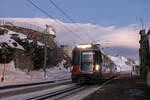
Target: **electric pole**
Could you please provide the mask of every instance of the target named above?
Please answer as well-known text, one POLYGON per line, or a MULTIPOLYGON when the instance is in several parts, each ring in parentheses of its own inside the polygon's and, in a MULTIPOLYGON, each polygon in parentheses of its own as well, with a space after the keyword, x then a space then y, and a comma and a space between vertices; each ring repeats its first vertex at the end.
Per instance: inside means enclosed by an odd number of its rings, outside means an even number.
POLYGON ((44 34, 44 45, 45 43, 44 52, 44 65, 43 69, 44 73, 44 77, 46 77, 47 74, 46 74, 47 60, 48 60, 47 57, 47 46, 48 42, 47 44, 48 38, 48 36, 51 35, 55 36, 54 33, 56 33, 55 28, 54 30, 53 26, 49 25, 46 25, 46 28, 44 34))
POLYGON ((46 72, 47 60, 47 44, 48 36, 47 38, 48 31, 47 33, 48 27, 48 25, 46 25, 46 29, 44 33, 44 45, 45 43, 44 52, 44 65, 43 69, 44 73, 44 77, 46 77, 46 72))

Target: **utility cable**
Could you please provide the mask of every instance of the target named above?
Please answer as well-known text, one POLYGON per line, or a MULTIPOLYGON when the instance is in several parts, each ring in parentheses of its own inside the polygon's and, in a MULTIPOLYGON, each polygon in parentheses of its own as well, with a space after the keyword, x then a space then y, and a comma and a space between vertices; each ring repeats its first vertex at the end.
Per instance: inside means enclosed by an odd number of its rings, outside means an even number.
POLYGON ((38 9, 43 13, 54 20, 54 21, 60 25, 69 32, 73 33, 74 35, 75 36, 76 36, 82 40, 82 38, 74 34, 74 32, 73 32, 61 23, 58 21, 51 15, 42 9, 31 0, 27 0, 29 3, 38 9))
MULTIPOLYGON (((54 5, 64 16, 67 16, 65 17, 77 26, 77 27, 82 28, 77 24, 76 23, 70 16, 69 18, 69 16, 66 12, 62 11, 64 10, 62 9, 52 0, 47 0, 54 5)), ((89 35, 88 33, 87 36, 90 40, 92 40, 92 42, 95 42, 95 40, 93 40, 94 39, 90 36, 89 35)))

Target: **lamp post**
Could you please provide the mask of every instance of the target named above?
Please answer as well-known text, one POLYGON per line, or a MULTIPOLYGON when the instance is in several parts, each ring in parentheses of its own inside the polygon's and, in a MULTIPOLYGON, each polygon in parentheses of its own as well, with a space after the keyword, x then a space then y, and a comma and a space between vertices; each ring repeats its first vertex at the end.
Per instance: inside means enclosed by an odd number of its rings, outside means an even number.
POLYGON ((50 25, 46 25, 46 29, 44 33, 44 45, 45 43, 44 50, 44 65, 43 69, 44 73, 44 77, 46 77, 46 73, 47 61, 47 46, 48 42, 47 44, 48 39, 48 35, 51 34, 54 34, 55 32, 54 28, 52 28, 54 27, 50 25), (50 30, 50 31, 49 32, 49 30, 50 30), (54 33, 52 33, 52 32, 53 32, 54 33))

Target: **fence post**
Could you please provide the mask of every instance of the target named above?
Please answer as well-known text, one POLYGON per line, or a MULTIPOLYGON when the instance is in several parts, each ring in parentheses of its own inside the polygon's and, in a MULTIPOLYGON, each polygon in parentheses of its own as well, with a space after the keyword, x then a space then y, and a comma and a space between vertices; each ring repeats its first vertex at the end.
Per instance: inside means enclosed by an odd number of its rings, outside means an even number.
POLYGON ((2 75, 1 80, 1 82, 4 82, 5 77, 6 65, 6 61, 4 61, 4 66, 2 75))

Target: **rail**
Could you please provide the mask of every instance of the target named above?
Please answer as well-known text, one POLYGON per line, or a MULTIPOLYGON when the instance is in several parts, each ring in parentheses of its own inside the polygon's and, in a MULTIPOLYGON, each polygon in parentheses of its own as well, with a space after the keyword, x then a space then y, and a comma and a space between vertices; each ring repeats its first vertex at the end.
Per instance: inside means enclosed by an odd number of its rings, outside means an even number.
POLYGON ((13 88, 17 88, 29 86, 42 85, 43 84, 54 83, 63 81, 70 80, 71 82, 71 79, 59 79, 59 80, 45 81, 37 82, 25 83, 21 84, 23 83, 19 84, 14 84, 2 86, 0 86, 0 90, 9 89, 13 88))

